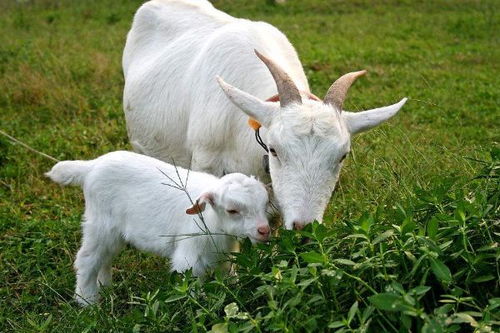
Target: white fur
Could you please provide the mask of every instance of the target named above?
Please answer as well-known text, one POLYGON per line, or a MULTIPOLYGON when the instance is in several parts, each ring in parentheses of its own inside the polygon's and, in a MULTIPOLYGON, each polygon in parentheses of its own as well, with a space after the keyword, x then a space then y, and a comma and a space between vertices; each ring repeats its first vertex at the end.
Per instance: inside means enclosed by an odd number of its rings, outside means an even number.
POLYGON ((120 151, 104 155, 94 160, 86 161, 65 161, 57 163, 46 175, 56 182, 65 185, 82 185, 86 202, 83 226, 83 240, 75 262, 77 275, 76 298, 81 305, 97 302, 100 283, 106 285, 111 283, 111 260, 127 242, 139 249, 157 254, 171 259, 171 269, 180 272, 193 268, 193 274, 199 276, 225 261, 228 255, 234 248, 236 237, 248 237, 253 241, 266 241, 269 236, 269 227, 265 212, 268 198, 264 185, 253 178, 240 174, 229 174, 221 178, 199 172, 191 172, 165 163, 150 157, 130 152, 120 151), (179 177, 184 185, 187 179, 186 189, 193 201, 198 198, 199 205, 204 205, 203 220, 197 215, 187 215, 186 210, 191 204, 188 195, 176 186, 180 184, 179 177), (203 234, 200 236, 190 236, 190 234, 203 234))
POLYGON ((270 175, 275 195, 287 228, 299 227, 316 219, 321 221, 341 168, 340 160, 349 151, 351 134, 376 126, 396 113, 405 101, 389 107, 356 113, 342 112, 320 102, 303 99, 303 104, 291 105, 282 111, 277 104, 263 101, 277 93, 276 85, 267 68, 254 54, 255 49, 278 63, 289 75, 303 93, 309 93, 309 86, 301 64, 293 47, 282 33, 271 25, 232 17, 216 9, 206 0, 154 0, 146 3, 137 11, 132 27, 128 35, 123 57, 123 66, 125 77, 124 106, 129 136, 136 151, 167 161, 174 160, 181 166, 218 175, 230 172, 253 174, 268 180, 262 165, 263 150, 255 141, 254 132, 247 124, 248 114, 263 123, 261 134, 264 141, 278 151, 278 158, 270 157, 270 175), (217 74, 241 90, 221 82, 228 99, 215 81, 217 74))

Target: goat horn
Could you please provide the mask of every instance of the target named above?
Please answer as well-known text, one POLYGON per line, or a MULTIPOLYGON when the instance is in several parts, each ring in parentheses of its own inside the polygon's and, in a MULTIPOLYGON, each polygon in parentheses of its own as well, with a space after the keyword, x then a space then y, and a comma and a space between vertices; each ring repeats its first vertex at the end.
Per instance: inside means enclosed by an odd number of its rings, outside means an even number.
POLYGON ((367 70, 362 70, 360 71, 348 73, 342 76, 333 83, 329 89, 324 99, 324 104, 329 104, 335 106, 341 113, 343 104, 347 94, 347 91, 357 78, 365 74, 367 70))
POLYGON ((263 55, 256 50, 254 50, 256 54, 268 68, 274 79, 275 80, 280 98, 280 106, 283 108, 290 104, 295 103, 303 103, 298 89, 288 74, 281 69, 275 62, 268 58, 263 55))

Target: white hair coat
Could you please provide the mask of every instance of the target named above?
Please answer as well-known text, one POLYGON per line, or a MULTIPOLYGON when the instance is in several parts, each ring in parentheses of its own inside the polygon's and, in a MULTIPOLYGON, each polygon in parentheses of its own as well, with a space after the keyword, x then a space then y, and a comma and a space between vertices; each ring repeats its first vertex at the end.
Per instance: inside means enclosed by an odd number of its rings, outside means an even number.
POLYGON ((129 137, 136 151, 167 161, 173 160, 181 166, 220 176, 230 172, 239 172, 272 181, 274 194, 283 216, 286 228, 299 228, 316 219, 320 221, 338 178, 342 160, 350 149, 351 135, 378 125, 392 116, 400 109, 406 100, 390 106, 363 112, 351 113, 319 100, 309 100, 310 90, 304 71, 295 50, 283 33, 267 23, 235 18, 214 8, 207 0, 153 0, 142 5, 135 15, 132 27, 128 35, 123 57, 123 68, 125 77, 124 107, 129 137), (276 83, 268 69, 254 53, 254 48, 280 66, 302 95, 302 103, 295 103, 280 109, 279 103, 264 101, 277 93, 276 83), (273 150, 270 155, 270 175, 266 174, 262 161, 265 151, 256 143, 254 130, 247 125, 249 115, 262 125, 260 131, 264 142, 273 150), (223 90, 216 82, 217 75, 232 85, 220 80, 223 90))
POLYGON ((191 268, 194 275, 199 276, 226 261, 230 252, 234 250, 238 237, 248 237, 254 242, 268 240, 270 233, 266 212, 268 196, 265 186, 255 179, 238 173, 228 174, 221 178, 199 172, 190 172, 147 156, 125 151, 117 151, 89 161, 65 161, 57 163, 46 175, 61 185, 80 185, 84 189, 85 203, 82 244, 75 261, 77 275, 76 298, 81 305, 97 302, 100 283, 106 285, 111 283, 111 260, 127 242, 139 249, 170 258, 172 270, 182 272, 191 268))

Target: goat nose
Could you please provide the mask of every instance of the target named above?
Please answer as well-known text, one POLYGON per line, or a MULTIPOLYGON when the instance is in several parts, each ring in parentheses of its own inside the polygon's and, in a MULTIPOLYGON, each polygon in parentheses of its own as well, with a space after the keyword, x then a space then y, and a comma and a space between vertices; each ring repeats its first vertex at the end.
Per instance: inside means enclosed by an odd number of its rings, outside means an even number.
POLYGON ((270 227, 268 226, 263 226, 258 228, 258 233, 263 236, 268 236, 270 233, 270 227))
POLYGON ((305 224, 306 223, 302 222, 294 221, 293 224, 293 229, 296 230, 302 230, 304 228, 305 224))

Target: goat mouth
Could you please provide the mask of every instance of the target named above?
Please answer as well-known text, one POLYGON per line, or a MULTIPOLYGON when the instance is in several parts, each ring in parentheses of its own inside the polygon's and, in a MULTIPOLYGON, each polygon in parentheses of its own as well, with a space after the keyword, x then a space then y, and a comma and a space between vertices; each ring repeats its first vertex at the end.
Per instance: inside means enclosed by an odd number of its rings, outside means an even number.
POLYGON ((269 239, 265 239, 259 238, 252 236, 248 236, 252 242, 257 243, 265 243, 269 242, 269 239))

